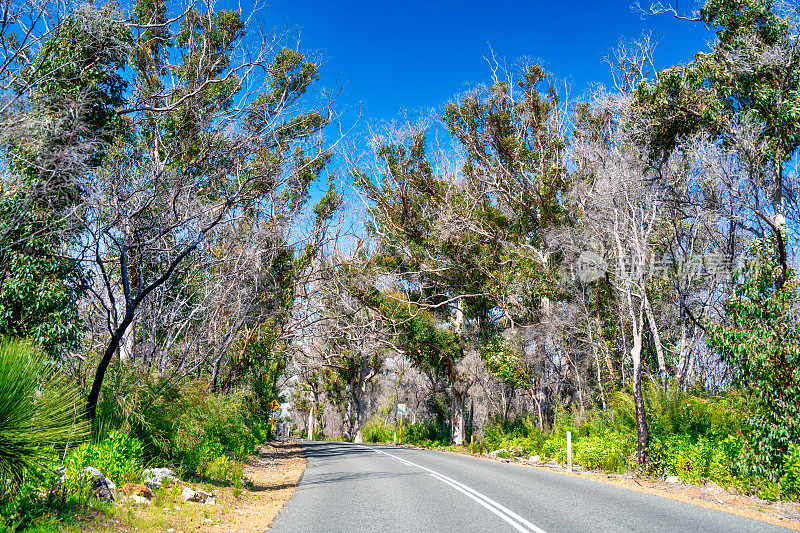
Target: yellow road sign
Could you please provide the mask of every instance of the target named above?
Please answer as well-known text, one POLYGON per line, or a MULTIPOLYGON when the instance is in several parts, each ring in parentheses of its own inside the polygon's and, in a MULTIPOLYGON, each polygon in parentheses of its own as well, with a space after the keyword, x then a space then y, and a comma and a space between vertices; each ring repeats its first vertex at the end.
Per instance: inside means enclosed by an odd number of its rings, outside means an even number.
POLYGON ((280 407, 280 403, 276 400, 272 400, 272 401, 270 404, 271 409, 273 412, 278 410, 280 407))

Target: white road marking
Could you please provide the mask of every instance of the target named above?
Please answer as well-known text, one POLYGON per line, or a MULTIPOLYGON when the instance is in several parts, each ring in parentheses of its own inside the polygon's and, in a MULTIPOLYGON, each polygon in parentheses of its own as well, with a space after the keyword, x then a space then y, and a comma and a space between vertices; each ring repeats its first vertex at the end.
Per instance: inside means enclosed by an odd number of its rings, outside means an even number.
POLYGON ((387 452, 366 446, 360 445, 362 447, 371 451, 388 456, 406 465, 418 468, 429 473, 433 477, 459 491, 485 507, 511 525, 520 532, 525 533, 546 533, 545 531, 530 522, 487 496, 451 478, 420 465, 394 455, 387 452))

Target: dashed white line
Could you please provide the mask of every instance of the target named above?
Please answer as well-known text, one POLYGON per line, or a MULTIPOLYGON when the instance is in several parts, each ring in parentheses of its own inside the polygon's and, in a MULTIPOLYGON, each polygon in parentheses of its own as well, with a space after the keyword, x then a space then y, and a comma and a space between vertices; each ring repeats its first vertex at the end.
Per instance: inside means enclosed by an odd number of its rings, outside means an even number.
POLYGON ((491 511, 516 529, 522 533, 545 533, 545 531, 530 522, 487 496, 451 478, 420 465, 381 450, 362 445, 361 447, 392 458, 406 465, 418 468, 429 473, 433 477, 457 490, 491 511))

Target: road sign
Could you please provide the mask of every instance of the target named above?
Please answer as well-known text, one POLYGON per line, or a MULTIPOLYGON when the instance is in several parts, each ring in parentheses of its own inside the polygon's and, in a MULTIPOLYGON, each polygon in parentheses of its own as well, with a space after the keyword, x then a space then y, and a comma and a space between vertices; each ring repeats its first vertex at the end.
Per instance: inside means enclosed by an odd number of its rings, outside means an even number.
POLYGON ((272 400, 272 401, 270 404, 271 409, 273 412, 278 410, 280 407, 280 403, 276 400, 272 400))
POLYGON ((397 409, 398 415, 402 417, 406 414, 406 404, 397 403, 397 409))

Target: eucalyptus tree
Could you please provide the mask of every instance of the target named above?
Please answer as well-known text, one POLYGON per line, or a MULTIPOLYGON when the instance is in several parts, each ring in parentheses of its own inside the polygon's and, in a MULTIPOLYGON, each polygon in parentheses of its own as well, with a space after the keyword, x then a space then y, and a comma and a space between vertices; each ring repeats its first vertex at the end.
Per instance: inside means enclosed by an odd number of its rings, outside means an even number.
POLYGON ((355 442, 363 442, 362 430, 367 416, 367 389, 371 382, 381 374, 386 356, 392 345, 382 316, 352 294, 372 280, 367 251, 359 240, 354 252, 349 257, 339 250, 324 261, 325 282, 319 287, 321 308, 321 320, 317 329, 323 340, 324 347, 318 355, 318 364, 325 368, 326 395, 330 401, 342 410, 346 437, 355 442))
POLYGON ((561 259, 548 244, 549 233, 568 219, 558 200, 569 179, 564 157, 565 139, 563 105, 543 70, 534 65, 516 80, 495 78, 492 87, 470 91, 446 107, 443 120, 464 160, 452 163, 441 151, 430 154, 424 131, 411 131, 398 143, 386 143, 377 150, 379 165, 371 174, 357 172, 357 181, 370 202, 375 232, 386 258, 382 263, 404 293, 394 310, 411 304, 413 308, 428 311, 417 317, 415 310, 402 320, 422 320, 418 325, 424 331, 432 321, 444 324, 453 339, 437 341, 451 383, 454 442, 464 442, 464 400, 476 377, 459 370, 458 362, 478 354, 478 346, 508 326, 540 324, 551 300, 562 298, 555 280, 561 259))
POLYGON ((378 287, 363 289, 358 296, 369 306, 380 311, 395 327, 398 349, 419 367, 447 377, 450 382, 452 437, 454 443, 463 444, 466 438, 465 399, 474 379, 461 364, 469 349, 466 336, 468 307, 480 308, 485 272, 481 265, 490 262, 494 255, 484 239, 464 226, 462 212, 474 205, 452 178, 437 176, 426 154, 425 137, 422 132, 413 132, 405 140, 407 144, 384 145, 377 152, 380 169, 374 178, 362 171, 357 171, 357 182, 373 205, 371 209, 374 234, 379 237, 378 278, 392 283, 391 288, 382 290, 378 287))
MULTIPOLYGON (((283 253, 291 222, 307 202, 309 185, 318 177, 330 157, 317 135, 332 119, 328 100, 303 102, 303 96, 318 77, 317 65, 298 52, 253 33, 239 11, 214 11, 212 5, 196 5, 170 19, 163 3, 137 3, 130 21, 108 18, 106 24, 127 29, 131 39, 128 68, 124 71, 132 88, 116 112, 127 128, 106 145, 104 165, 92 174, 80 214, 82 242, 80 259, 90 265, 95 282, 89 287, 96 307, 103 316, 107 336, 88 397, 87 412, 93 416, 107 367, 122 345, 133 352, 137 338, 135 323, 145 301, 177 279, 178 272, 190 283, 188 264, 200 255, 211 254, 227 229, 246 217, 254 227, 274 229, 272 244, 260 252, 260 260, 268 265, 283 253)), ((248 239, 248 227, 239 225, 242 239, 248 239)), ((194 282, 202 285, 203 272, 194 282)))
POLYGON ((654 157, 664 159, 687 135, 702 133, 719 142, 728 158, 737 160, 735 171, 716 180, 716 199, 731 204, 731 223, 736 228, 760 237, 771 234, 777 241, 776 253, 786 277, 789 264, 783 230, 796 213, 793 204, 793 176, 787 175, 787 163, 795 156, 800 145, 800 76, 800 17, 796 5, 779 1, 709 0, 697 14, 697 19, 716 31, 716 39, 710 52, 697 54, 694 61, 683 67, 674 67, 660 72, 656 80, 640 84, 636 91, 638 101, 650 117, 654 127, 652 145, 654 157))
MULTIPOLYGON (((7 166, 0 188, 0 210, 3 222, 0 228, 0 262, 3 272, 0 290, 0 334, 30 337, 52 354, 62 356, 78 346, 80 327, 77 303, 85 288, 85 268, 65 251, 79 244, 81 238, 70 220, 87 189, 88 177, 101 166, 108 141, 123 132, 123 122, 114 110, 122 103, 127 84, 121 73, 130 42, 126 29, 106 24, 117 13, 110 8, 94 9, 82 8, 66 14, 51 31, 31 27, 25 37, 18 37, 23 20, 7 20, 0 30, 0 40, 8 44, 0 71, 3 96, 3 133, 0 141, 7 166)), ((55 16, 47 3, 37 7, 37 17, 55 16)), ((7 5, 5 11, 17 9, 21 6, 7 5)), ((38 24, 47 26, 46 20, 38 20, 38 24)))

